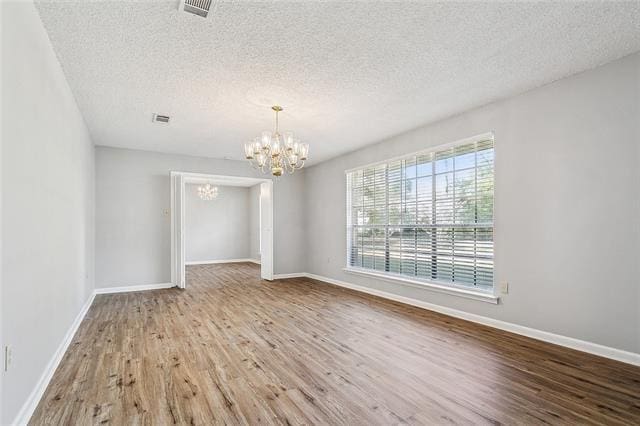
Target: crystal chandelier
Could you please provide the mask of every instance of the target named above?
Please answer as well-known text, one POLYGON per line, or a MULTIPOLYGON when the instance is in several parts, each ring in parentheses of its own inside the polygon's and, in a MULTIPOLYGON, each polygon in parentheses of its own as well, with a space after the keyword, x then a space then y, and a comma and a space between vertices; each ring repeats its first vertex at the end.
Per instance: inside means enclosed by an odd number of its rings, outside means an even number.
POLYGON ((209 183, 207 183, 207 184, 199 186, 197 189, 198 195, 200 199, 208 201, 215 199, 218 195, 218 188, 214 186, 209 183))
POLYGON ((252 166, 258 169, 263 173, 270 173, 274 176, 279 177, 286 171, 291 174, 303 167, 308 155, 309 145, 301 142, 295 138, 292 132, 286 132, 281 136, 279 129, 278 113, 284 109, 280 106, 275 105, 271 109, 275 111, 275 129, 273 132, 269 131, 264 131, 260 137, 256 137, 253 142, 247 142, 244 146, 245 156, 252 166))

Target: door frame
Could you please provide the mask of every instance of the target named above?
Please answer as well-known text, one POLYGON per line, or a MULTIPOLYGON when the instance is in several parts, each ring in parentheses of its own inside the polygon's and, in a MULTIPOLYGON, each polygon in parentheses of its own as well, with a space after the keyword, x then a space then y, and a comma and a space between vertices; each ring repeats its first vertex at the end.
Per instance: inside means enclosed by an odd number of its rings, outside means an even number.
POLYGON ((260 201, 261 279, 273 280, 274 251, 273 246, 273 180, 266 179, 174 171, 170 171, 171 195, 171 282, 177 287, 186 289, 185 262, 185 244, 184 237, 185 215, 185 190, 187 183, 208 183, 221 186, 236 186, 249 187, 260 184, 260 201))

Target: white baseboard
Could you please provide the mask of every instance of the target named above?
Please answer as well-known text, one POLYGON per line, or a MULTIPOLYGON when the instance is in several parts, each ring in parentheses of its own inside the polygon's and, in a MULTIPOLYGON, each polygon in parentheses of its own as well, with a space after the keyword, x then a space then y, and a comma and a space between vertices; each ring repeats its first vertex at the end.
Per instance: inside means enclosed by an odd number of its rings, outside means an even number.
POLYGON ((330 278, 309 273, 299 273, 295 274, 286 274, 282 278, 299 277, 303 276, 317 280, 395 301, 437 312, 454 317, 485 325, 524 336, 596 355, 634 365, 640 366, 640 354, 610 347, 561 335, 511 323, 446 307, 358 285, 330 278))
POLYGON ((161 289, 165 289, 175 287, 175 284, 171 283, 160 283, 158 284, 138 285, 128 286, 97 288, 94 290, 94 294, 107 294, 116 293, 131 292, 140 291, 161 289))
POLYGON ((61 361, 73 338, 90 307, 95 297, 94 292, 85 303, 71 325, 53 356, 45 368, 36 385, 11 424, 19 426, 26 425, 29 421, 42 397, 53 375, 61 361))
POLYGON ((260 265, 261 263, 261 259, 248 259, 248 262, 250 262, 260 265))
POLYGON ((171 283, 128 286, 104 288, 96 288, 84 305, 65 335, 63 340, 49 362, 33 390, 11 424, 18 426, 27 425, 43 395, 51 379, 63 357, 80 325, 94 300, 96 295, 101 294, 106 294, 127 292, 171 288, 175 285, 171 283))
POLYGON ((261 261, 249 258, 240 258, 238 259, 227 259, 213 260, 195 261, 191 261, 185 262, 185 265, 201 265, 216 264, 231 263, 250 262, 259 264, 261 261))
POLYGON ((275 274, 273 275, 273 279, 284 279, 293 278, 308 277, 309 274, 305 273, 288 273, 286 274, 275 274))

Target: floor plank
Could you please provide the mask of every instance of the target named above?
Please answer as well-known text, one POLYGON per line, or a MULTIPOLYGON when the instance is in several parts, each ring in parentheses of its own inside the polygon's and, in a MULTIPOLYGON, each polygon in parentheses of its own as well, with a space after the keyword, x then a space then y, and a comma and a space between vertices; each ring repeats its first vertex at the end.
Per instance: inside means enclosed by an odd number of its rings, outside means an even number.
POLYGON ((258 265, 242 263, 188 266, 186 291, 171 289, 97 296, 29 424, 347 424, 640 424, 640 368, 545 343, 454 318, 307 279, 293 279, 270 282, 260 280, 258 265))

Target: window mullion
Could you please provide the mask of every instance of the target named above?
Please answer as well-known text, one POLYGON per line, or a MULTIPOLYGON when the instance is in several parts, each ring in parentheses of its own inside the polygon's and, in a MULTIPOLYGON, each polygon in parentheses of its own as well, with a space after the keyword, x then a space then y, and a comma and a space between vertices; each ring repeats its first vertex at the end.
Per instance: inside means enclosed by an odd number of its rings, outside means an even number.
POLYGON ((473 273, 473 285, 477 286, 478 275, 477 272, 477 242, 478 234, 477 236, 478 212, 478 158, 477 142, 474 148, 474 222, 476 226, 474 228, 474 243, 473 250, 474 248, 473 273))
POLYGON ((455 274, 456 270, 455 265, 456 265, 455 252, 456 223, 456 171, 455 148, 452 148, 453 155, 452 160, 453 167, 452 180, 452 199, 451 203, 452 215, 451 241, 451 267, 452 281, 456 282, 455 281, 455 274))
POLYGON ((384 229, 385 233, 385 271, 390 271, 390 255, 389 232, 389 172, 389 168, 387 163, 385 166, 385 217, 386 217, 384 229))
POLYGON ((434 226, 431 232, 431 243, 432 259, 431 266, 432 274, 431 272, 432 279, 437 279, 437 230, 435 226, 437 223, 436 218, 437 214, 436 209, 436 166, 435 168, 436 160, 436 155, 434 152, 431 157, 432 175, 431 173, 432 183, 431 193, 432 203, 432 214, 431 221, 434 226))

